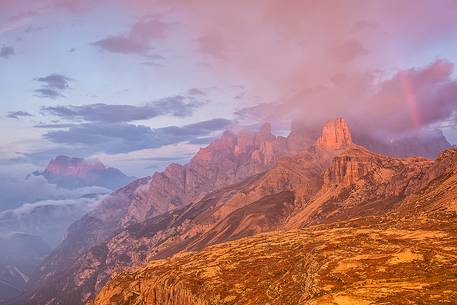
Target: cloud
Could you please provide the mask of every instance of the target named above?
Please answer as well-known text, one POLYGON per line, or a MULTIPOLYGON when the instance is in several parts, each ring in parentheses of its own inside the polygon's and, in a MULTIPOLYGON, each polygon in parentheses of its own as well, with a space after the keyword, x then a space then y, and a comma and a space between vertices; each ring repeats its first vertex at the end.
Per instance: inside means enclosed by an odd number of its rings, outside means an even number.
POLYGON ((266 103, 244 108, 237 112, 239 119, 252 119, 256 118, 263 120, 298 119, 311 124, 321 124, 324 120, 339 116, 347 117, 357 129, 375 133, 401 134, 414 131, 424 127, 431 127, 443 121, 449 120, 457 111, 457 80, 453 77, 454 65, 446 60, 437 60, 432 63, 423 67, 403 70, 399 71, 391 77, 380 81, 379 74, 375 70, 371 73, 357 73, 338 75, 329 85, 312 88, 305 88, 289 98, 277 103, 266 103))
POLYGON ((195 109, 203 105, 204 103, 193 98, 189 98, 182 96, 174 96, 160 99, 149 103, 143 106, 125 105, 112 105, 100 103, 80 106, 65 106, 43 107, 41 111, 58 116, 65 119, 74 120, 84 120, 90 122, 125 122, 150 119, 158 116, 169 115, 180 117, 190 116, 195 109))
POLYGON ((222 130, 230 126, 231 121, 224 119, 213 119, 179 127, 174 126, 152 129, 146 126, 123 123, 105 123, 107 122, 82 124, 71 127, 66 130, 58 130, 50 131, 44 134, 45 138, 54 143, 76 146, 92 150, 93 153, 102 152, 110 154, 123 153, 150 148, 158 148, 167 145, 191 141, 209 135, 214 132, 222 130))
POLYGON ((60 188, 55 185, 49 183, 44 177, 31 175, 27 178, 14 177, 11 173, 3 172, 0 175, 2 178, 2 182, 0 185, 0 191, 2 195, 0 199, 0 211, 8 209, 14 209, 26 202, 32 203, 37 201, 48 200, 56 200, 78 198, 87 194, 100 193, 106 193, 111 191, 101 187, 87 187, 71 190, 60 188))
POLYGON ((13 47, 3 46, 0 50, 0 57, 1 57, 5 59, 9 59, 10 57, 15 55, 15 51, 13 47))
POLYGON ((206 93, 202 90, 198 88, 192 88, 188 90, 188 93, 189 95, 198 96, 206 95, 206 93))
POLYGON ((58 90, 64 90, 70 88, 70 82, 73 80, 65 75, 53 73, 55 74, 51 74, 44 77, 36 78, 35 80, 39 82, 43 83, 46 88, 58 90))
POLYGON ((227 42, 221 37, 216 34, 209 34, 207 35, 202 36, 197 40, 199 47, 199 51, 201 52, 220 59, 225 57, 228 48, 227 46, 227 42))
MULTIPOLYGON (((457 33, 457 7, 454 1, 441 2, 439 6, 429 1, 350 1, 346 2, 295 0, 284 3, 280 1, 249 1, 237 0, 221 3, 208 0, 195 1, 167 1, 160 4, 176 13, 194 39, 195 48, 202 63, 210 62, 210 71, 216 76, 246 84, 246 95, 240 102, 242 108, 253 107, 261 100, 277 113, 268 111, 270 119, 281 120, 298 116, 311 121, 321 121, 339 114, 347 114, 367 125, 373 117, 371 105, 376 104, 374 109, 382 108, 375 99, 373 91, 380 90, 377 82, 391 78, 395 71, 402 70, 434 58, 448 56, 451 43, 457 33), (260 99, 252 98, 260 95, 260 99)), ((410 111, 403 102, 380 110, 387 116, 384 121, 402 121, 395 117, 406 118, 405 125, 410 125, 410 111), (401 114, 391 113, 389 107, 398 109, 401 114)), ((130 5, 140 12, 153 8, 157 4, 144 1, 130 5)), ((422 124, 428 124, 428 114, 423 114, 422 124)), ((376 121, 379 128, 395 129, 383 124, 376 121)), ((430 113, 450 110, 445 106, 443 110, 435 110, 430 113)))
POLYGON ((78 13, 86 10, 90 8, 94 4, 93 1, 89 0, 59 0, 54 3, 56 8, 60 8, 65 10, 71 13, 78 13))
POLYGON ((37 94, 36 96, 42 98, 56 99, 56 98, 60 97, 64 97, 64 95, 59 92, 59 91, 51 89, 43 88, 34 90, 37 94))
POLYGON ((55 99, 59 97, 64 97, 62 91, 69 89, 72 79, 64 75, 54 73, 43 77, 35 78, 34 80, 41 83, 42 87, 33 91, 38 94, 37 96, 42 98, 46 98, 55 99))
POLYGON ((216 137, 200 137, 202 138, 197 138, 193 140, 189 141, 189 144, 204 145, 205 145, 209 144, 215 140, 216 140, 216 137))
POLYGON ((40 236, 45 242, 51 246, 56 246, 62 240, 69 225, 91 210, 105 195, 95 195, 90 197, 85 197, 54 200, 44 200, 31 203, 25 203, 17 208, 0 212, 0 234, 7 234, 13 232, 20 232, 40 236))
MULTIPOLYGON (((155 41, 164 39, 170 31, 172 24, 161 21, 158 17, 152 16, 154 17, 148 16, 139 19, 130 29, 127 33, 109 36, 100 40, 93 42, 92 44, 101 50, 121 54, 135 54, 145 56, 154 56, 153 52, 152 43, 155 41)), ((155 59, 160 59, 162 58, 156 55, 155 59)))
POLYGON ((359 57, 369 54, 369 51, 363 47, 361 43, 355 40, 350 40, 338 46, 333 50, 335 56, 339 61, 344 62, 349 62, 359 57))
POLYGON ((8 115, 7 113, 6 117, 15 119, 19 119, 21 117, 28 117, 33 116, 30 113, 22 111, 17 111, 13 112, 8 112, 8 115))
POLYGON ((380 26, 378 23, 367 20, 360 20, 359 22, 355 23, 352 29, 353 33, 354 32, 369 30, 374 30, 379 28, 380 26))

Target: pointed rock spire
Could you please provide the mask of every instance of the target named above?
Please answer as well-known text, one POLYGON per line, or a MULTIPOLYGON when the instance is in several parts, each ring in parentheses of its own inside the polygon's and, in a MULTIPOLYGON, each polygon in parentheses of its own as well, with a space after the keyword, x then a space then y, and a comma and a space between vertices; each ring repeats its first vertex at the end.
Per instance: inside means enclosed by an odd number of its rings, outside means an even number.
POLYGON ((328 122, 323 126, 322 132, 320 136, 316 142, 316 146, 327 149, 338 149, 345 146, 352 144, 352 139, 350 131, 347 122, 342 118, 338 118, 328 122))

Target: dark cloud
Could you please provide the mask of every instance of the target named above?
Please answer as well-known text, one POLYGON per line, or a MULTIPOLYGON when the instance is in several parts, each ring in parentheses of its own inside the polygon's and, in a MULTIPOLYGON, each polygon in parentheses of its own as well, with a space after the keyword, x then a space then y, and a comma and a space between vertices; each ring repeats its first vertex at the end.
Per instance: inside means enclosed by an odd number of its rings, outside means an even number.
POLYGON ((214 119, 180 127, 174 126, 152 129, 146 126, 123 123, 111 123, 103 122, 82 124, 70 127, 66 130, 59 130, 47 132, 44 137, 52 142, 62 144, 78 146, 84 149, 89 149, 94 152, 117 153, 124 153, 132 151, 150 148, 158 148, 166 145, 192 141, 209 135, 213 132, 222 130, 230 126, 231 121, 224 119, 214 119))
POLYGON ((34 90, 37 94, 38 97, 45 98, 55 99, 59 97, 64 97, 62 91, 69 89, 72 79, 64 75, 54 73, 43 77, 35 78, 34 80, 41 83, 42 87, 34 90))
POLYGON ((24 111, 16 111, 14 112, 9 112, 6 116, 6 117, 15 119, 19 119, 21 117, 28 117, 33 116, 29 113, 24 111))
POLYGON ((145 58, 148 60, 141 63, 142 64, 147 66, 160 67, 162 66, 161 61, 165 60, 165 57, 162 56, 157 54, 150 54, 145 56, 145 58))
POLYGON ((64 75, 60 74, 55 74, 55 73, 44 77, 36 78, 35 80, 39 82, 43 83, 46 88, 58 90, 64 90, 70 88, 70 83, 72 79, 64 75))
POLYGON ((178 117, 183 117, 191 115, 194 109, 200 107, 204 103, 193 98, 188 98, 181 96, 175 96, 160 99, 142 106, 126 105, 114 105, 99 103, 80 106, 65 106, 43 107, 41 111, 48 113, 67 119, 74 120, 83 120, 91 122, 125 122, 148 119, 163 115, 170 115, 178 117))
POLYGON ((76 124, 68 123, 56 123, 52 124, 40 124, 33 126, 36 128, 51 129, 68 128, 75 126, 76 126, 76 124))
POLYGON ((42 89, 37 89, 33 91, 37 93, 36 97, 46 98, 55 99, 59 97, 65 97, 61 93, 53 89, 41 88, 42 89))
POLYGON ((0 50, 0 57, 4 58, 5 59, 9 59, 10 57, 15 55, 15 51, 13 47, 5 46, 3 46, 0 50))
MULTIPOLYGON (((127 54, 136 54, 146 56, 159 56, 151 53, 152 49, 152 42, 166 37, 172 25, 172 24, 163 22, 158 17, 143 17, 136 22, 127 33, 125 33, 118 35, 113 35, 94 42, 91 44, 102 50, 114 53, 127 54)), ((161 56, 154 59, 162 59, 161 56)))
POLYGON ((192 88, 188 90, 188 94, 190 95, 199 96, 206 95, 206 93, 202 90, 198 88, 192 88))
POLYGON ((204 137, 200 138, 197 138, 188 142, 191 144, 201 145, 205 145, 209 144, 215 140, 216 140, 216 137, 204 137))

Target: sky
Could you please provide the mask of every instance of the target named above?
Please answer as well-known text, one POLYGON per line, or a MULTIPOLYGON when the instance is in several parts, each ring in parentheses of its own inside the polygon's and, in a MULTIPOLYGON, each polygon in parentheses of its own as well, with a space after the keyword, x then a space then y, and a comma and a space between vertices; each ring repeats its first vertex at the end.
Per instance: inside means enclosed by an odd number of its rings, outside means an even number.
POLYGON ((450 143, 457 144, 457 84, 455 68, 457 61, 457 2, 444 0, 365 1, 255 0, 212 1, 142 0, 0 0, 0 177, 22 176, 45 166, 50 159, 62 154, 74 157, 96 158, 108 165, 119 168, 128 175, 147 176, 171 162, 185 163, 201 146, 206 145, 225 129, 254 126, 268 120, 278 133, 287 131, 292 120, 300 120, 312 125, 341 115, 357 128, 388 137, 398 137, 413 132, 432 129, 442 131, 450 143))

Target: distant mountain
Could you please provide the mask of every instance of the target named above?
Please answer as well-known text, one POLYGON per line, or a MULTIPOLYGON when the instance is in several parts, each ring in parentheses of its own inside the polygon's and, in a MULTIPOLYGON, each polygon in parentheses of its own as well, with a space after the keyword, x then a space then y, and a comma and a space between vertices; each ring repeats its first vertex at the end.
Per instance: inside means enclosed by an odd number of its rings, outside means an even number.
POLYGON ((108 188, 114 190, 126 185, 135 179, 135 177, 129 177, 116 168, 107 167, 99 161, 95 160, 87 160, 80 158, 73 158, 65 156, 59 156, 50 161, 48 165, 44 171, 37 171, 32 174, 45 177, 49 183, 57 185, 61 187, 70 189, 79 188, 87 186, 98 186, 108 188))
POLYGON ((0 303, 12 298, 21 294, 36 267, 40 264, 42 260, 52 250, 40 237, 22 233, 0 234, 0 243, 1 247, 0 252, 0 303))
MULTIPOLYGON (((288 137, 277 137, 271 134, 269 125, 263 125, 259 132, 224 133, 222 137, 199 151, 187 165, 172 164, 163 172, 137 180, 110 195, 94 210, 72 225, 65 240, 45 261, 36 275, 22 304, 83 304, 105 285, 112 275, 128 268, 141 266, 152 259, 167 258, 182 251, 197 251, 213 245, 268 231, 291 230, 329 223, 336 223, 362 217, 378 217, 397 211, 404 199, 419 193, 439 177, 446 177, 453 168, 454 153, 450 150, 434 162, 420 157, 402 159, 378 154, 354 143, 347 123, 342 118, 326 123, 319 136, 308 135, 295 128, 288 137)), ((194 303, 176 299, 170 303, 147 303, 152 304, 212 304, 212 301, 197 299, 194 303)), ((168 287, 150 286, 158 297, 163 292, 170 296, 168 287)), ((130 300, 126 294, 110 300, 124 304, 121 300, 130 300)), ((173 286, 172 290, 193 298, 189 293, 173 286)), ((109 295, 111 291, 104 291, 102 295, 109 295)))

